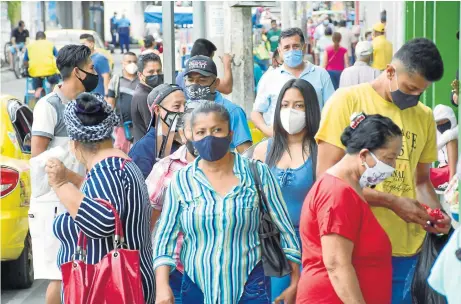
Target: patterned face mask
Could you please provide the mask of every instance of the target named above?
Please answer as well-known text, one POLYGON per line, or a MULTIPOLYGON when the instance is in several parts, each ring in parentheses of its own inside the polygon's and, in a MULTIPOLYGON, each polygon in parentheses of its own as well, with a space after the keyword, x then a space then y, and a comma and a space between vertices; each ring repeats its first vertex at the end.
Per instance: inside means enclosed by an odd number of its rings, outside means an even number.
POLYGON ((205 100, 214 101, 215 99, 215 93, 211 91, 211 86, 215 83, 216 79, 208 86, 203 86, 198 84, 194 84, 187 86, 185 91, 186 97, 189 100, 205 100))

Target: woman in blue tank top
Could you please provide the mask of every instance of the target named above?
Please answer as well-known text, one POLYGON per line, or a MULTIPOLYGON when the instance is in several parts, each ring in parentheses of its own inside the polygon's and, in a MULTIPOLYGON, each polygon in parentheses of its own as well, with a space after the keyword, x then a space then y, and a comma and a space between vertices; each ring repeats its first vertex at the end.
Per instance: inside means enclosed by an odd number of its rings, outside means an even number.
MULTIPOLYGON (((302 79, 292 79, 286 83, 279 94, 274 117, 274 137, 259 144, 254 150, 253 157, 267 164, 278 181, 292 221, 299 238, 299 223, 302 206, 305 198, 315 180, 317 146, 314 137, 318 130, 321 116, 317 95, 313 86, 308 82, 302 79)), ((279 278, 271 278, 271 287, 272 301, 279 297, 287 288, 297 288, 291 284, 290 276, 279 278)))

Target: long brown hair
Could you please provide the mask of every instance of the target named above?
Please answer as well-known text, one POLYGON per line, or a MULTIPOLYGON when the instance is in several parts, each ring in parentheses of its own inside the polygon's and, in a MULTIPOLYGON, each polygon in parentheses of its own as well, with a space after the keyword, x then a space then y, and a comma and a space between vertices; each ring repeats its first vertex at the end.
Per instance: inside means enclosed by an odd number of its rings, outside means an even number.
POLYGON ((340 33, 338 32, 334 32, 332 36, 332 40, 334 44, 334 50, 337 51, 339 50, 340 46, 340 42, 342 37, 340 33))

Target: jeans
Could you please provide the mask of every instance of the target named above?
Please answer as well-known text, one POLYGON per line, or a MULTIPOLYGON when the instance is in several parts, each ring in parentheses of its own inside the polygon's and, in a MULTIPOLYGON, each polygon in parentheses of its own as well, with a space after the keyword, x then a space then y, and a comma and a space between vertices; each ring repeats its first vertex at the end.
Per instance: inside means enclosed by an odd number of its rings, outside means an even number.
POLYGON ((169 283, 171 288, 174 296, 175 302, 175 304, 180 304, 182 303, 181 294, 181 288, 183 279, 183 275, 180 271, 176 270, 175 270, 170 274, 169 283))
MULTIPOLYGON (((270 287, 270 279, 264 275, 264 271, 261 262, 258 263, 250 274, 245 285, 243 293, 238 303, 241 304, 269 304, 271 303, 269 295, 270 287)), ((181 291, 182 303, 187 304, 197 304, 204 303, 204 297, 203 293, 197 285, 184 273, 181 291)))
POLYGON ((393 278, 392 287, 392 304, 412 304, 411 293, 411 285, 415 271, 416 264, 418 259, 418 255, 410 257, 392 257, 393 278))
MULTIPOLYGON (((271 299, 273 303, 277 297, 286 289, 290 286, 291 280, 291 275, 287 275, 283 277, 271 277, 271 299)), ((298 238, 299 244, 301 244, 301 241, 299 231, 299 227, 294 227, 296 234, 298 238)), ((300 273, 302 269, 300 264, 300 273)))
POLYGON ((329 73, 331 80, 335 90, 337 90, 339 86, 340 78, 342 71, 338 71, 328 70, 327 72, 329 73))

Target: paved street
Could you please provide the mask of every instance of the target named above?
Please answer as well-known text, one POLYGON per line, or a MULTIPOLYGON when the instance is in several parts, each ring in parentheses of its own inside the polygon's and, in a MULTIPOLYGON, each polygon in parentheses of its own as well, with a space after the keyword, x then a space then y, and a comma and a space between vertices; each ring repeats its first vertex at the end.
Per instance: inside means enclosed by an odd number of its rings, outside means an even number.
POLYGON ((43 304, 45 301, 45 297, 46 289, 48 285, 47 281, 43 280, 36 280, 31 288, 23 290, 6 290, 2 288, 1 293, 1 304, 43 304))
MULTIPOLYGON (((16 79, 14 73, 6 68, 1 68, 1 79, 0 94, 8 94, 18 98, 19 100, 23 100, 25 91, 26 81, 25 79, 16 79)), ((120 51, 117 49, 113 55, 114 63, 114 73, 121 73, 121 65, 122 55, 120 55, 120 51)), ((134 52, 139 54, 139 49, 135 49, 134 52)))

